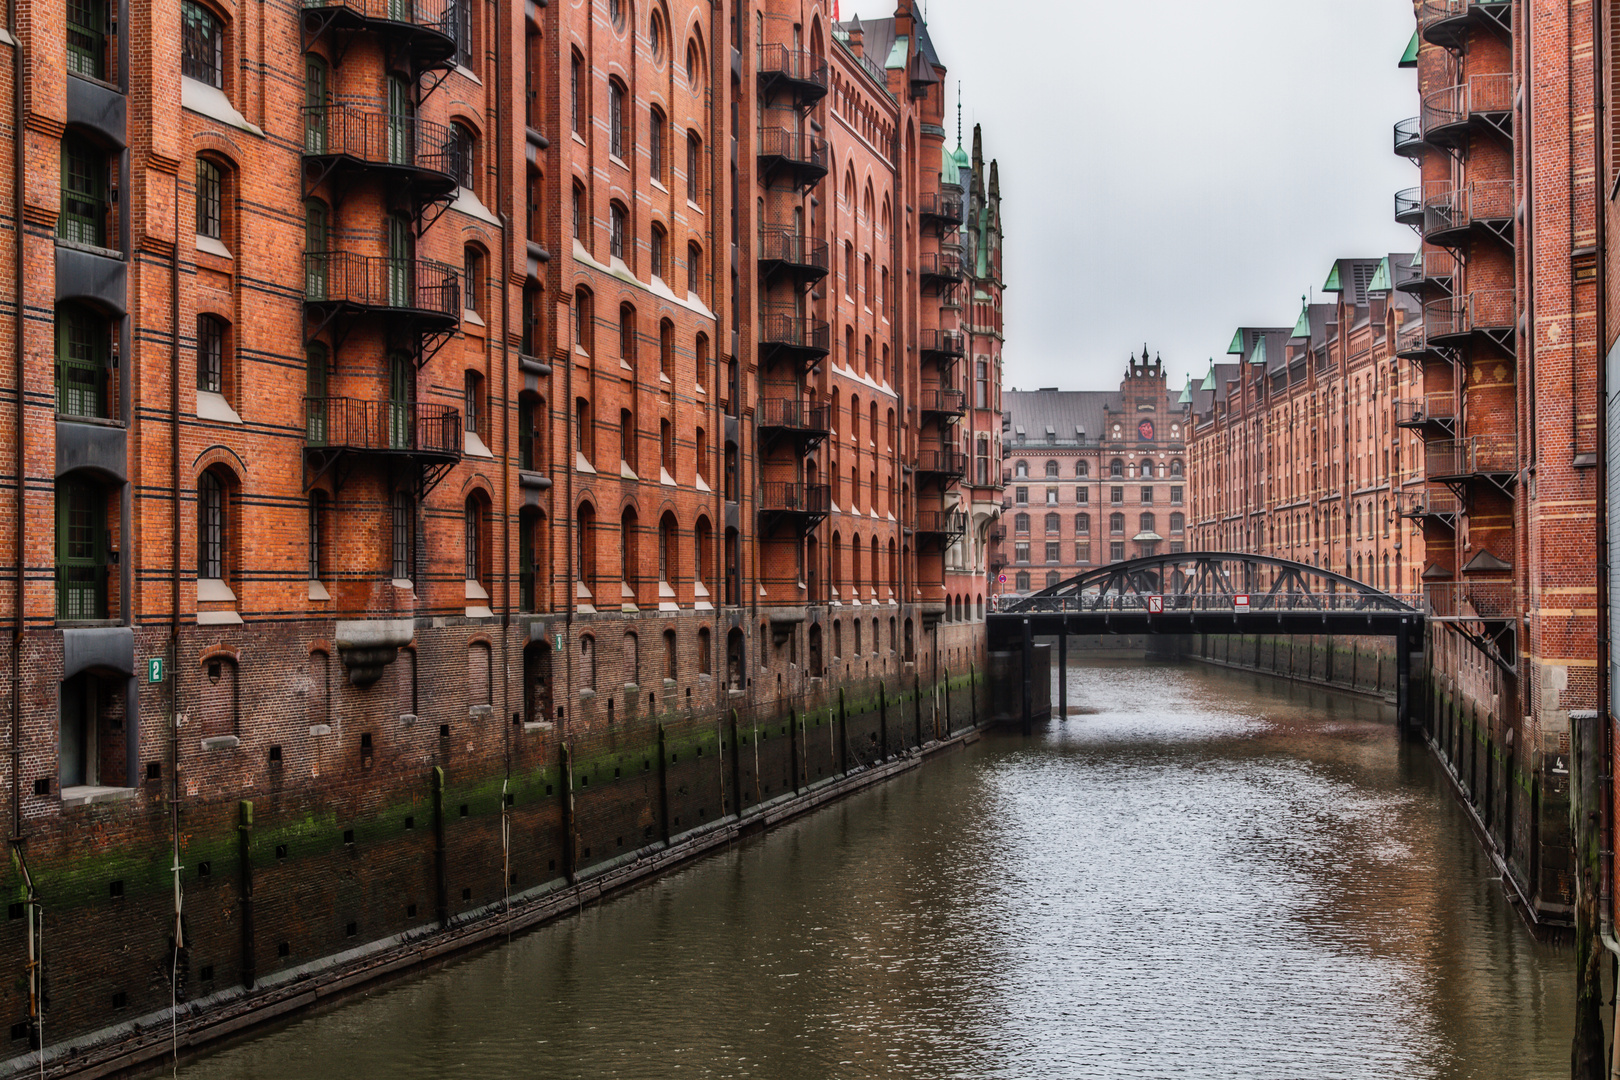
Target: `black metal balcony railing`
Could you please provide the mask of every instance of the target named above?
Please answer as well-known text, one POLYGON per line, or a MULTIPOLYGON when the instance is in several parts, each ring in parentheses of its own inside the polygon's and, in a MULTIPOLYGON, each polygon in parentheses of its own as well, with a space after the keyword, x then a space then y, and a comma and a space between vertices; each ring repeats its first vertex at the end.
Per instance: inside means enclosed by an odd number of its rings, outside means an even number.
POLYGON ((948 537, 961 536, 966 530, 966 513, 960 509, 939 510, 935 509, 917 510, 917 522, 916 531, 921 534, 948 537))
POLYGON ((1482 435, 1456 439, 1430 441, 1426 445, 1426 475, 1432 480, 1459 480, 1474 476, 1503 475, 1516 472, 1516 439, 1510 435, 1482 435))
POLYGON ((336 9, 367 21, 394 23, 435 31, 453 40, 455 29, 458 0, 303 0, 303 8, 308 11, 331 10, 336 9))
POLYGON ((945 283, 961 282, 963 275, 962 260, 960 254, 953 252, 929 252, 921 255, 919 262, 919 274, 924 282, 945 283))
POLYGON ((1424 602, 1429 614, 1442 619, 1497 621, 1517 619, 1520 608, 1514 584, 1508 581, 1461 581, 1424 584, 1424 602))
POLYGON ((1413 117, 1395 123, 1393 131, 1393 147, 1396 155, 1415 159, 1420 157, 1424 148, 1421 117, 1413 117))
POLYGON ((796 106, 804 108, 820 100, 828 92, 829 78, 829 66, 826 60, 810 52, 792 49, 783 44, 767 44, 760 46, 758 54, 758 71, 763 92, 767 99, 775 93, 784 91, 792 97, 796 106))
POLYGON ((929 448, 918 451, 916 472, 927 474, 960 477, 966 474, 967 466, 966 455, 961 451, 951 448, 940 449, 929 448))
POLYGON ((799 233, 789 226, 762 225, 758 258, 768 271, 781 268, 791 270, 803 280, 814 280, 825 276, 829 269, 829 249, 826 241, 799 233))
POLYGON ((1453 524, 1461 511, 1461 501, 1455 493, 1440 487, 1435 487, 1422 490, 1398 492, 1396 498, 1397 515, 1409 518, 1434 520, 1444 524, 1453 524))
POLYGON ((800 186, 807 186, 820 180, 828 171, 830 158, 826 138, 808 132, 776 127, 765 127, 760 129, 758 155, 767 172, 767 181, 773 174, 786 173, 800 186))
POLYGON ((920 219, 924 222, 958 227, 962 224, 964 201, 962 194, 951 192, 933 192, 924 194, 919 198, 918 211, 920 219))
POLYGON ((769 481, 762 484, 761 509, 768 514, 795 514, 823 516, 829 512, 831 504, 831 490, 829 485, 792 482, 769 481))
POLYGON ((922 329, 919 335, 919 349, 925 358, 934 357, 952 358, 964 356, 966 349, 966 337, 961 331, 934 329, 922 329))
POLYGON ((435 403, 377 401, 328 397, 306 397, 305 401, 306 417, 306 446, 313 448, 460 458, 463 447, 463 428, 459 410, 435 403))
POLYGON ((1428 339, 1432 344, 1443 345, 1461 344, 1474 335, 1482 335, 1510 354, 1515 352, 1514 329, 1514 294, 1512 290, 1484 290, 1460 296, 1450 297, 1430 302, 1424 306, 1424 321, 1428 339))
POLYGON ((1478 227, 1507 242, 1511 242, 1513 210, 1513 183, 1509 180, 1476 181, 1463 186, 1439 183, 1424 186, 1423 238, 1431 243, 1455 246, 1467 241, 1471 232, 1478 227))
POLYGON ((344 105, 304 107, 304 154, 313 157, 343 157, 370 167, 413 170, 419 173, 434 174, 441 183, 453 187, 464 170, 464 148, 453 127, 408 116, 344 105))
POLYGON ((1426 41, 1450 48, 1459 47, 1471 26, 1477 24, 1503 31, 1510 30, 1512 0, 1423 0, 1418 11, 1419 29, 1426 41))
POLYGON ((1445 425, 1454 424, 1457 412, 1455 392, 1447 390, 1426 393, 1422 397, 1410 399, 1396 399, 1393 403, 1396 426, 1420 427, 1432 424, 1445 425))
POLYGON ((1424 219, 1424 208, 1421 188, 1413 187, 1396 192, 1394 199, 1394 220, 1399 224, 1420 228, 1424 219))
POLYGON ((919 404, 921 411, 926 414, 938 414, 948 417, 959 417, 965 412, 966 402, 964 391, 954 389, 926 388, 920 391, 919 404))
POLYGON ((364 256, 347 252, 313 252, 305 255, 306 273, 305 301, 311 304, 328 304, 419 313, 460 321, 461 313, 460 271, 453 266, 426 259, 401 259, 382 256, 364 256))
POLYGON ((1423 252, 1421 266, 1400 268, 1393 286, 1399 291, 1416 294, 1426 294, 1436 292, 1450 292, 1456 273, 1456 258, 1451 252, 1431 248, 1423 252))
POLYGON ((769 354, 784 353, 797 355, 807 364, 814 363, 830 351, 830 326, 826 321, 788 311, 767 311, 760 315, 760 341, 762 348, 769 354))
POLYGON ((1420 119, 1423 141, 1439 145, 1453 145, 1466 136, 1468 128, 1477 120, 1505 134, 1510 133, 1510 128, 1504 127, 1506 117, 1512 110, 1513 76, 1509 73, 1493 73, 1473 76, 1463 83, 1433 91, 1424 97, 1420 119))
POLYGON ((755 423, 762 429, 781 429, 826 435, 830 430, 830 406, 791 399, 769 399, 761 402, 755 423))

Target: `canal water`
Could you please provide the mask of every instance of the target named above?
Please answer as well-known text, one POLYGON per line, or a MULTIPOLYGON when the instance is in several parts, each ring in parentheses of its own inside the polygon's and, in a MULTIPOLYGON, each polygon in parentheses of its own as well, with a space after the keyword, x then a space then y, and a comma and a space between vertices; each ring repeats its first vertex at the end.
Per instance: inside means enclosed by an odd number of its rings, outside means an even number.
POLYGON ((1067 671, 1075 714, 1028 739, 998 733, 898 779, 495 949, 207 1056, 179 1071, 189 1080, 736 1077, 794 1080, 837 1078, 1460 1078, 1526 1080, 1567 1076, 1573 987, 1571 952, 1530 938, 1427 752, 1396 742, 1392 710, 1361 699, 1201 665, 1081 662, 1067 671))

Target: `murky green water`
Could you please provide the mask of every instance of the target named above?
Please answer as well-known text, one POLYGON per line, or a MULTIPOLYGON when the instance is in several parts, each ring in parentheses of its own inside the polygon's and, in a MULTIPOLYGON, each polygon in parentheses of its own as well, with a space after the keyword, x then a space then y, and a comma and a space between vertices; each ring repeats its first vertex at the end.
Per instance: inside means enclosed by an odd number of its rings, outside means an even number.
POLYGON ((1071 1078, 1466 1078, 1514 1080, 1567 1076, 1573 982, 1571 954, 1529 938, 1426 751, 1396 743, 1390 713, 1371 703, 1201 666, 1082 664, 1070 669, 1071 703, 1090 709, 1029 739, 1000 734, 890 783, 495 950, 217 1053, 180 1070, 188 1080, 303 1080, 310 1077, 468 1078, 749 1077, 789 1080, 854 1077, 1071 1078))

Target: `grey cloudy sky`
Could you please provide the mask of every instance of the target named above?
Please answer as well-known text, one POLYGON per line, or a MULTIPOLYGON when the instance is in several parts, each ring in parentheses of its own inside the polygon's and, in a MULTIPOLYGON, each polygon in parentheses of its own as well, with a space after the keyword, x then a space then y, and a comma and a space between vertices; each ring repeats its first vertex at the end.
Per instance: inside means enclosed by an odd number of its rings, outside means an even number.
MULTIPOLYGON (((1115 388, 1128 356, 1145 342, 1163 356, 1175 384, 1223 352, 1238 325, 1292 325, 1302 292, 1321 286, 1334 258, 1412 250, 1416 236, 1391 220, 1393 191, 1417 183, 1415 168, 1391 154, 1391 124, 1417 111, 1414 72, 1395 67, 1415 27, 1410 0, 927 0, 929 27, 952 81, 961 78, 966 139, 975 120, 983 124, 986 156, 1000 159, 1006 246, 1006 387, 1115 388)), ((891 4, 843 0, 843 15, 877 13, 891 4)))

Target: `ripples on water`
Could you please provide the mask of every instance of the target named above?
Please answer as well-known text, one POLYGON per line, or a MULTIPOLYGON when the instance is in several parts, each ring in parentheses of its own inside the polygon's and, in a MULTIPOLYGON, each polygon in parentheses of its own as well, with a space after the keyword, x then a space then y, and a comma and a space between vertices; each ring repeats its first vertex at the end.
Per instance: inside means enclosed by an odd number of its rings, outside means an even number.
POLYGON ((1033 740, 1003 735, 493 951, 216 1054, 181 1071, 191 1080, 339 1077, 748 1077, 799 1080, 839 1077, 1083 1078, 1464 1078, 1518 1080, 1566 1075, 1573 979, 1569 953, 1529 939, 1425 751, 1396 743, 1390 713, 1376 704, 1200 666, 1085 664, 1070 667, 1070 702, 1096 711, 1055 723, 1033 740))

